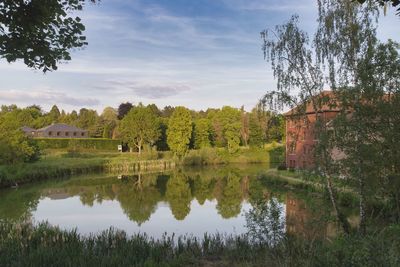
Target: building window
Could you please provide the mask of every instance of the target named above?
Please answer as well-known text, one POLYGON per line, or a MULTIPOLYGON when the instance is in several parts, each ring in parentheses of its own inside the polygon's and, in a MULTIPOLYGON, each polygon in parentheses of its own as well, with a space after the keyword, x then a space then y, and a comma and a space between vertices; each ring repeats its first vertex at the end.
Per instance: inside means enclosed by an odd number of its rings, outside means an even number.
POLYGON ((57 136, 60 136, 61 134, 61 132, 57 132, 57 136))
POLYGON ((77 133, 75 132, 74 131, 73 136, 77 136, 77 133))
POLYGON ((84 137, 85 135, 84 131, 83 133, 82 131, 81 136, 84 137))
POLYGON ((50 130, 48 133, 48 136, 52 136, 52 132, 50 130))
POLYGON ((66 131, 65 136, 69 136, 69 132, 67 132, 66 131))
POLYGON ((289 148, 289 154, 295 154, 296 142, 294 142, 294 141, 290 143, 289 148))

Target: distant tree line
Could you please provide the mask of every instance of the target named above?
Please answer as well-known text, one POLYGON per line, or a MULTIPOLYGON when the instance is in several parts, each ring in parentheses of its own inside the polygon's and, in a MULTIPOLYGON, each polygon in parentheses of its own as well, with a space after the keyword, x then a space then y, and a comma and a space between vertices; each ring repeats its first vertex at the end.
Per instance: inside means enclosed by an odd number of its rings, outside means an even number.
POLYGON ((256 106, 251 112, 236 108, 225 106, 220 109, 208 109, 204 111, 196 111, 183 107, 175 107, 167 106, 160 110, 155 104, 144 105, 140 103, 136 105, 127 102, 119 105, 117 109, 107 106, 99 116, 96 110, 83 108, 78 111, 64 112, 55 105, 46 113, 40 106, 34 105, 24 108, 20 108, 15 105, 2 106, 0 112, 0 146, 4 147, 0 153, 0 163, 14 163, 14 161, 27 161, 37 159, 37 149, 28 149, 34 142, 23 134, 20 128, 26 126, 38 129, 56 123, 64 123, 88 130, 91 138, 99 138, 120 139, 128 145, 132 151, 142 152, 143 149, 156 149, 160 151, 172 150, 176 156, 182 157, 190 149, 199 149, 209 147, 227 148, 231 152, 237 151, 240 146, 262 147, 264 143, 275 141, 281 142, 284 136, 284 116, 266 110, 260 105, 256 106), (18 151, 22 149, 24 157, 12 155, 5 156, 5 151, 18 151), (26 146, 20 146, 26 141, 26 146))

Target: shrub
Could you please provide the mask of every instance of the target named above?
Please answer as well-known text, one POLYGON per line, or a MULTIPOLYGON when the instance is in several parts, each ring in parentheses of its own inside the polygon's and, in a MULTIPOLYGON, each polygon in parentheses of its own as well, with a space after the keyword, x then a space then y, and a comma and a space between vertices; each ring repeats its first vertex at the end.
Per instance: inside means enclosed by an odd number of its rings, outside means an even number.
POLYGON ((0 136, 0 164, 6 164, 6 165, 19 163, 24 162, 33 162, 39 159, 40 151, 36 141, 26 136, 20 131, 14 131, 8 136, 0 136))
POLYGON ((280 170, 287 170, 286 163, 280 163, 282 164, 278 165, 277 169, 280 170))
POLYGON ((93 138, 72 139, 70 138, 36 138, 37 141, 41 149, 56 149, 77 150, 81 149, 102 150, 110 150, 117 151, 117 147, 121 144, 120 140, 93 138))

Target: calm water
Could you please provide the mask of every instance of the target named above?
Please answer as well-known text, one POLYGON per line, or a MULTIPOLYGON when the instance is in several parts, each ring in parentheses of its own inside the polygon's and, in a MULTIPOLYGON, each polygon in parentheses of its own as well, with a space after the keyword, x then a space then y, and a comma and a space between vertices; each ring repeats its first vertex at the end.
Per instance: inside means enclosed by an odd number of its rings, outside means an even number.
POLYGON ((305 236, 318 235, 329 236, 335 233, 337 227, 325 221, 331 214, 329 205, 321 199, 303 193, 291 192, 278 183, 258 178, 269 167, 262 165, 252 165, 248 166, 224 166, 226 167, 177 170, 167 173, 159 173, 124 176, 112 175, 108 174, 76 177, 66 180, 53 181, 0 191, 0 219, 21 220, 28 220, 35 223, 45 221, 65 229, 75 229, 84 234, 95 233, 113 227, 124 230, 129 233, 145 233, 158 239, 165 233, 178 235, 187 234, 201 237, 206 233, 217 233, 239 234, 247 232, 245 214, 251 210, 262 200, 274 199, 280 212, 279 219, 283 231, 305 236))

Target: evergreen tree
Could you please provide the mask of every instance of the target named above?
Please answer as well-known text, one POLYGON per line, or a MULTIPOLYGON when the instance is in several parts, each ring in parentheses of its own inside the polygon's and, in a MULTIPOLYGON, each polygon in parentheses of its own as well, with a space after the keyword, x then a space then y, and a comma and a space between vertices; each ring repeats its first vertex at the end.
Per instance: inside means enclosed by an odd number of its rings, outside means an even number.
POLYGON ((56 123, 58 122, 61 115, 61 114, 58 107, 56 106, 58 105, 53 105, 49 113, 47 114, 48 120, 51 123, 56 123))
POLYGON ((128 102, 124 103, 121 103, 118 108, 118 119, 121 120, 125 117, 124 116, 128 114, 129 112, 133 107, 132 103, 128 102))

